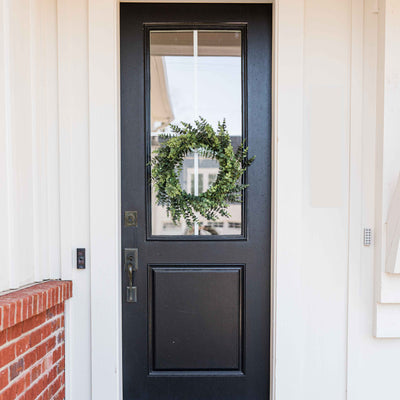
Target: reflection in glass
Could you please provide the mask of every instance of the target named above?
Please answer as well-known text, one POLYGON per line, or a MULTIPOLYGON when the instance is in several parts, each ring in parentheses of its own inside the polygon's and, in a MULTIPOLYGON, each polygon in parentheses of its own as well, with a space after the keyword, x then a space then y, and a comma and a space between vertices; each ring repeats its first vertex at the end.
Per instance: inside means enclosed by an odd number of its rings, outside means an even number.
MULTIPOLYGON (((234 148, 238 147, 242 140, 242 110, 241 31, 215 30, 183 30, 179 31, 150 31, 150 62, 151 152, 159 146, 159 133, 169 133, 169 123, 178 124, 182 121, 191 123, 200 116, 206 119, 216 129, 217 123, 225 118, 234 148)), ((152 235, 242 235, 242 203, 232 204, 229 208, 230 218, 222 217, 217 221, 210 221, 200 218, 200 223, 190 228, 182 221, 176 226, 167 215, 165 209, 155 204, 155 195, 153 191, 152 196, 152 235)), ((218 164, 216 160, 204 158, 195 153, 186 156, 180 178, 180 182, 183 189, 195 195, 205 192, 214 182, 218 173, 218 164)))

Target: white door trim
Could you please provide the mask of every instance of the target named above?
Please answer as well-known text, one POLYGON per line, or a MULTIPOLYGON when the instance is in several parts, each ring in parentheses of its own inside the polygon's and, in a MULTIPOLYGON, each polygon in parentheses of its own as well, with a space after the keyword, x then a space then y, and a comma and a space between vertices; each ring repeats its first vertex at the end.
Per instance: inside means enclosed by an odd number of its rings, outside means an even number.
MULTIPOLYGON (((120 127, 119 86, 119 0, 88 0, 89 14, 89 125, 90 147, 90 204, 91 294, 92 399, 122 399, 122 368, 120 266, 120 127)), ((273 29, 273 119, 272 140, 273 144, 272 213, 272 244, 271 327, 271 399, 276 399, 276 349, 276 338, 280 336, 275 323, 278 286, 276 264, 293 265, 301 254, 301 247, 292 242, 290 251, 277 241, 278 235, 296 236, 296 231, 300 232, 301 222, 300 218, 301 212, 290 200, 294 193, 302 195, 302 157, 297 150, 302 147, 303 91, 303 60, 304 0, 275 0, 274 4, 273 29), (281 135, 278 148, 278 126, 281 135)), ((208 1, 208 3, 246 3, 246 1, 208 1)), ((273 1, 255 1, 259 3, 270 3, 273 1)))
POLYGON ((116 0, 88 0, 89 65, 89 120, 90 174, 90 227, 91 269, 91 334, 92 366, 92 399, 122 399, 121 328, 120 257, 120 141, 119 82, 119 4, 116 0))

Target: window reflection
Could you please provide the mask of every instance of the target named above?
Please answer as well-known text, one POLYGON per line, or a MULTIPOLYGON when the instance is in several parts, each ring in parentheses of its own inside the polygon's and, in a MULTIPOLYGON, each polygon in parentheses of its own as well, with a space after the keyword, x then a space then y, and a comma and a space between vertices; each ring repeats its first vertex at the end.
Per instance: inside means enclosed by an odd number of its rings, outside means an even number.
MULTIPOLYGON (((191 123, 200 116, 204 118, 216 128, 218 122, 225 118, 234 148, 238 147, 242 140, 241 35, 241 31, 203 30, 196 31, 183 30, 179 31, 150 31, 150 75, 151 87, 150 91, 151 123, 151 152, 160 145, 159 134, 163 132, 169 133, 169 123, 178 124, 182 121, 191 123)), ((199 226, 189 227, 182 221, 177 226, 168 217, 165 209, 155 204, 155 195, 153 191, 152 196, 152 235, 240 235, 242 231, 242 205, 238 203, 229 207, 230 218, 222 217, 217 221, 207 221, 201 217, 199 226)), ((193 194, 204 193, 216 179, 218 172, 218 161, 201 157, 196 154, 187 154, 180 177, 180 182, 183 189, 193 194)))

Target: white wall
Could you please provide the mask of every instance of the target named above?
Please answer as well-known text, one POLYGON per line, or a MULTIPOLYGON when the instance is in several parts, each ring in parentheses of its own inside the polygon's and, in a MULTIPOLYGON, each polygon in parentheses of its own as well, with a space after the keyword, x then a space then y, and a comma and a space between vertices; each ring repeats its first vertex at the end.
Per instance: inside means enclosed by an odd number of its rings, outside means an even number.
POLYGON ((351 1, 307 0, 303 2, 280 1, 278 8, 277 63, 277 108, 276 207, 277 211, 276 232, 276 318, 275 322, 276 352, 276 399, 345 399, 347 382, 347 351, 348 261, 349 171, 351 47, 351 1))
POLYGON ((301 1, 279 0, 278 48, 277 165, 276 336, 276 399, 398 399, 400 395, 395 365, 400 356, 400 341, 396 339, 378 339, 373 336, 380 327, 380 337, 399 337, 399 332, 393 329, 399 318, 392 310, 398 306, 390 303, 387 318, 375 319, 376 310, 386 301, 378 294, 391 288, 392 302, 398 302, 394 295, 400 293, 396 277, 384 272, 384 264, 375 260, 374 247, 362 247, 362 232, 364 227, 376 228, 376 247, 383 258, 380 241, 388 207, 400 168, 398 106, 398 56, 399 36, 394 34, 400 24, 398 1, 377 2, 372 0, 332 1, 305 0, 301 1), (383 129, 379 123, 380 113, 392 122, 383 129), (376 144, 390 136, 391 141, 385 141, 385 155, 376 144), (383 80, 377 67, 379 59, 386 74, 383 80), (390 54, 382 52, 382 46, 391 50, 390 54))
MULTIPOLYGON (((400 2, 392 0, 279 0, 275 4, 275 122, 275 180, 274 307, 273 314, 274 356, 274 391, 276 400, 308 399, 341 400, 398 399, 400 395, 396 366, 400 356, 400 344, 398 328, 399 277, 385 272, 385 224, 389 205, 400 170, 398 104, 400 93, 398 81, 399 51, 400 2), (362 247, 363 227, 375 228, 375 246, 362 247)), ((118 260, 118 84, 117 9, 114 0, 0 0, 0 105, 0 252, 1 256, 0 291, 37 280, 60 277, 74 281, 74 296, 67 306, 67 398, 73 400, 120 397, 118 302, 119 265, 118 260), (86 247, 88 254, 88 269, 79 272, 75 267, 76 247, 86 247)))
POLYGON ((17 288, 30 283, 48 279, 73 279, 73 298, 67 303, 67 388, 69 399, 86 400, 91 397, 91 354, 89 212, 88 83, 88 6, 86 1, 28 0, 0 0, 0 259, 0 291, 17 288), (87 247, 88 268, 82 271, 75 270, 76 247, 87 247))
POLYGON ((20 1, 0 0, 0 197, 0 251, 1 257, 0 280, 0 290, 19 287, 26 284, 44 279, 60 277, 59 164, 57 66, 57 25, 56 2, 52 0, 20 1))

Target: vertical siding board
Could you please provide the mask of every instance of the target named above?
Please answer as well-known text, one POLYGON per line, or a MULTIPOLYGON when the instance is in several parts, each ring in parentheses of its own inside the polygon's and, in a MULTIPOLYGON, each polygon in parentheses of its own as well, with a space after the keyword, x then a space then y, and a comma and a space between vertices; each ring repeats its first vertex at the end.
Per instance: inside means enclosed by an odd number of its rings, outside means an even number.
POLYGON ((72 18, 68 13, 68 0, 58 0, 57 5, 58 54, 58 95, 59 117, 59 163, 60 185, 60 256, 61 272, 63 279, 72 279, 71 261, 72 257, 72 186, 70 169, 71 161, 71 129, 70 112, 71 102, 68 95, 71 84, 68 79, 70 69, 69 60, 69 51, 71 46, 68 40, 69 33, 68 26, 68 20, 72 18))
POLYGON ((32 173, 33 164, 32 151, 32 121, 30 51, 30 26, 29 1, 9 1, 10 17, 9 25, 10 35, 10 104, 10 122, 12 142, 13 205, 14 209, 14 237, 15 247, 12 256, 15 261, 15 274, 10 285, 16 287, 32 282, 34 278, 33 268, 34 256, 34 244, 33 240, 34 230, 33 188, 32 173))
POLYGON ((39 11, 39 0, 29 0, 30 26, 30 63, 31 91, 32 159, 33 209, 33 236, 32 240, 34 257, 32 261, 32 265, 34 276, 34 280, 38 282, 44 277, 43 271, 45 267, 43 258, 42 245, 44 237, 43 232, 46 216, 42 212, 45 200, 42 195, 43 191, 43 185, 47 181, 42 166, 46 162, 46 158, 42 151, 44 135, 42 127, 42 121, 43 117, 42 112, 41 96, 42 84, 41 75, 43 71, 41 48, 41 37, 40 33, 41 27, 39 11))
POLYGON ((32 25, 31 29, 32 81, 33 141, 33 153, 35 169, 35 195, 36 201, 34 214, 36 223, 35 230, 36 259, 35 280, 60 278, 59 253, 60 242, 59 223, 59 174, 58 159, 59 155, 58 140, 57 46, 56 5, 55 0, 31 0, 31 17, 32 25))
MULTIPOLYGON (((362 306, 361 298, 363 285, 360 285, 362 252, 360 248, 362 242, 363 200, 362 192, 363 188, 363 133, 365 129, 364 122, 365 118, 363 96, 364 72, 364 0, 351 0, 351 63, 350 108, 351 112, 350 119, 350 140, 349 175, 350 179, 349 186, 349 239, 348 246, 349 250, 348 259, 347 327, 347 393, 349 399, 363 398, 359 393, 359 385, 357 381, 359 372, 362 367, 362 361, 363 355, 360 350, 359 330, 362 317, 360 310, 362 306)), ((370 291, 370 299, 364 303, 368 304, 372 299, 372 291, 370 291)))
POLYGON ((277 79, 275 95, 277 144, 275 148, 276 172, 276 272, 276 321, 275 325, 276 351, 276 365, 275 370, 276 378, 275 399, 300 399, 303 390, 304 374, 303 362, 306 331, 302 311, 305 297, 302 290, 302 267, 301 263, 303 247, 302 227, 303 223, 302 209, 303 185, 303 155, 301 150, 303 143, 303 100, 304 28, 305 0, 279 0, 276 10, 276 21, 278 25, 276 56, 277 79), (288 246, 285 238, 295 237, 288 246), (293 340, 293 330, 295 330, 295 340, 293 340), (296 312, 292 311, 296 303, 296 312))
POLYGON ((2 257, 0 268, 0 291, 9 288, 11 263, 10 248, 11 244, 10 239, 11 217, 12 215, 9 208, 11 193, 9 189, 10 177, 9 159, 10 155, 9 148, 9 137, 10 133, 8 127, 9 116, 8 113, 9 95, 8 84, 8 69, 7 65, 8 61, 8 26, 6 0, 0 0, 0 189, 0 253, 2 257))
POLYGON ((304 158, 302 228, 303 259, 302 270, 302 287, 304 298, 301 309, 296 310, 304 316, 306 339, 303 348, 303 365, 304 377, 300 397, 307 398, 322 397, 327 400, 344 400, 346 395, 347 298, 348 280, 348 202, 350 111, 351 21, 350 2, 343 0, 305 0, 304 62, 304 138, 302 150, 304 158))
POLYGON ((49 279, 56 279, 61 277, 60 256, 60 204, 59 159, 58 100, 58 59, 57 4, 57 0, 41 0, 42 20, 46 19, 43 25, 44 57, 46 61, 45 88, 45 97, 44 112, 46 116, 46 126, 47 182, 46 194, 47 200, 47 258, 47 274, 49 279))

